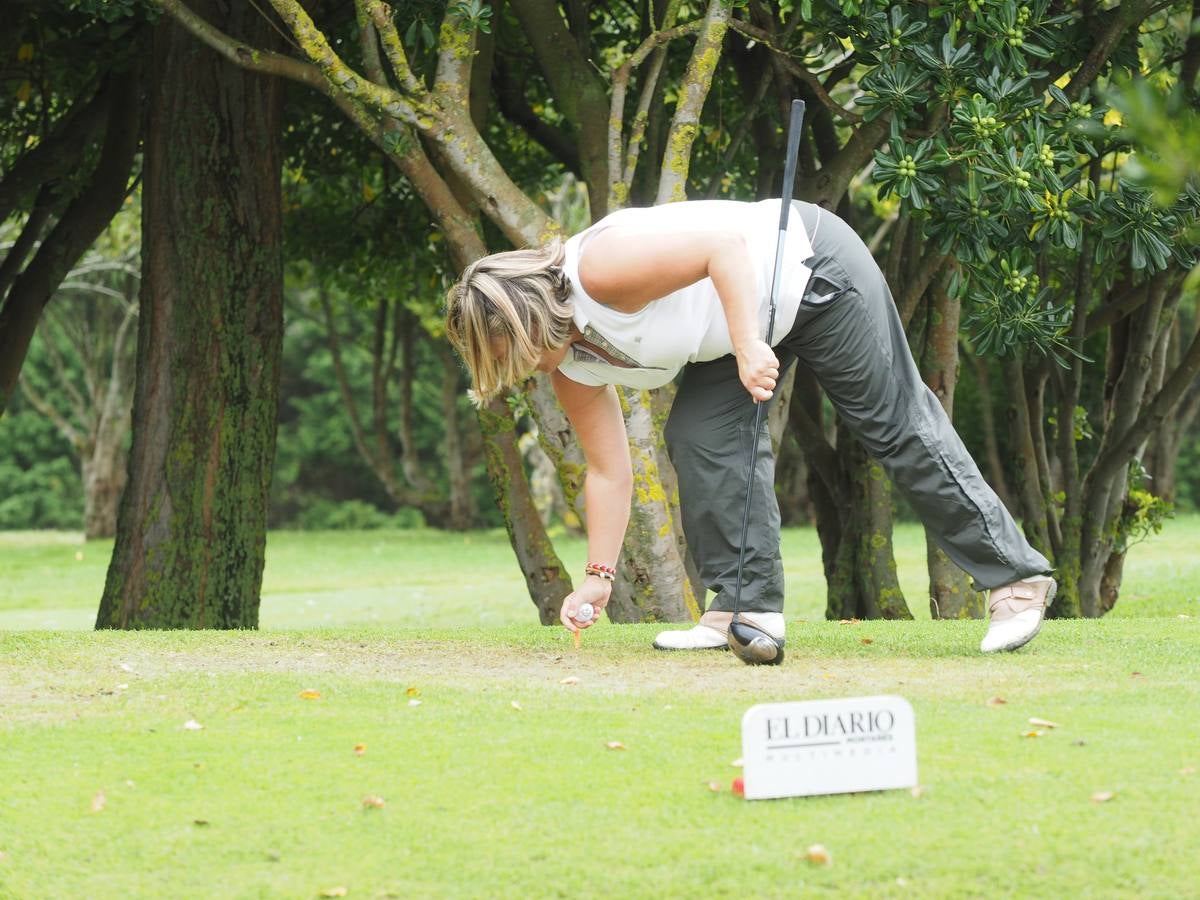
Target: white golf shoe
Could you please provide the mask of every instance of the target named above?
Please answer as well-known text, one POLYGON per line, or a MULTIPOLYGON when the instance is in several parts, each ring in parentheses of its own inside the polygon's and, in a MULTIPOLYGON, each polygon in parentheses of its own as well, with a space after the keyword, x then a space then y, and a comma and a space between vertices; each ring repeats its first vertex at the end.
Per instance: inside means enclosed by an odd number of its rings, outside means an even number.
MULTIPOLYGON (((697 626, 687 630, 665 631, 658 634, 653 644, 657 650, 695 650, 728 649, 727 635, 732 616, 729 611, 711 610, 703 614, 697 626)), ((785 621, 782 613, 742 612, 739 617, 761 629, 774 638, 782 640, 785 634, 785 621)))
POLYGON ((990 617, 989 628, 980 645, 981 651, 985 653, 1015 650, 1032 640, 1040 631, 1046 610, 1056 594, 1057 582, 1050 576, 1036 575, 990 591, 988 608, 990 617))

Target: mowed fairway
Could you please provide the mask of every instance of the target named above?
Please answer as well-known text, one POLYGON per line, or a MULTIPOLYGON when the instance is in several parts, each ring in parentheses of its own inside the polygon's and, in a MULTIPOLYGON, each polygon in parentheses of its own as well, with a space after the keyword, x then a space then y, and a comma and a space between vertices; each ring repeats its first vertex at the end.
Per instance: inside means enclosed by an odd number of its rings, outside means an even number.
MULTIPOLYGON (((1196 891, 1195 832, 1200 799, 1200 616, 1196 615, 1196 520, 1188 518, 1133 552, 1119 614, 1097 622, 1051 622, 1025 651, 997 658, 978 655, 979 622, 829 623, 819 620, 820 597, 796 598, 803 615, 789 609, 788 660, 781 669, 749 669, 725 653, 679 656, 649 649, 656 626, 599 626, 576 653, 564 631, 532 625, 531 607, 492 568, 506 553, 502 536, 444 537, 434 533, 272 536, 267 581, 262 632, 128 633, 29 630, 0 632, 0 897, 320 897, 400 897, 987 896, 1184 897, 1196 891), (879 694, 905 696, 916 709, 921 790, 751 803, 732 796, 741 714, 755 702, 879 694), (808 863, 805 850, 818 842, 833 856, 828 867, 808 863)), ((83 577, 97 546, 39 543, 29 535, 0 540, 0 628, 29 618, 93 612, 104 566, 83 577), (68 591, 38 594, 39 572, 57 568, 68 591)), ((919 531, 899 530, 901 566, 923 553, 919 531)), ((904 584, 919 615, 919 571, 904 584)), ((788 532, 789 548, 810 540, 807 532, 788 532)), ((792 556, 788 574, 812 564, 792 556)))

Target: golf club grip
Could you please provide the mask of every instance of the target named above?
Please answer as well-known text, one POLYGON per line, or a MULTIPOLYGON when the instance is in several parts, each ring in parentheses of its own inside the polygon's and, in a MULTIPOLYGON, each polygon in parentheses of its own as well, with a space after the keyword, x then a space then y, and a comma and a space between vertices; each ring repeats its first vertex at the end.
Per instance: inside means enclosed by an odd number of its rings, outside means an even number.
POLYGON ((784 176, 781 196, 779 225, 769 300, 769 315, 766 341, 769 345, 772 341, 777 306, 778 289, 783 260, 790 209, 793 196, 800 138, 806 106, 804 100, 794 100, 791 106, 786 149, 784 176))
POLYGON ((805 101, 798 99, 791 104, 786 150, 784 176, 782 188, 779 231, 786 232, 790 203, 793 198, 794 186, 800 139, 806 107, 805 101))

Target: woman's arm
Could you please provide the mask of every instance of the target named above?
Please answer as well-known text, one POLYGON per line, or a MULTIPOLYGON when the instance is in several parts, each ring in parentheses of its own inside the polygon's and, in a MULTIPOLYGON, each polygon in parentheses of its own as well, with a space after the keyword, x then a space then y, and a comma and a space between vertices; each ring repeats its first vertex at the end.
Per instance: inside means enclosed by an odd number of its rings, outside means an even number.
MULTIPOLYGON (((558 399, 576 432, 587 463, 584 489, 587 521, 588 561, 615 567, 620 552, 629 517, 632 493, 632 470, 623 415, 615 389, 611 386, 590 387, 578 384, 556 370, 552 375, 552 383, 558 399)), ((565 626, 573 631, 580 630, 572 617, 582 602, 591 602, 599 611, 608 603, 612 583, 596 576, 587 576, 579 588, 564 600, 560 618, 565 626)))
POLYGON ((721 302, 743 384, 756 400, 770 400, 778 378, 779 361, 771 348, 759 337, 757 283, 754 265, 744 238, 739 232, 705 230, 650 234, 622 227, 610 227, 599 232, 587 242, 580 260, 579 275, 583 291, 598 301, 626 313, 636 312, 653 301, 707 277, 711 279, 721 302))

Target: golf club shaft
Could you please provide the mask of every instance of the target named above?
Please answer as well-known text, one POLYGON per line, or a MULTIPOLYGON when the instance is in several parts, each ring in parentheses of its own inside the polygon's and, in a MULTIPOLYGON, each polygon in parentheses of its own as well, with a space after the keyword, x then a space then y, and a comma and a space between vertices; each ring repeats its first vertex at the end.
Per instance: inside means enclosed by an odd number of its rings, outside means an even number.
MULTIPOLYGON (((797 164, 799 143, 805 109, 804 100, 793 100, 790 113, 778 235, 769 298, 769 314, 766 341, 769 346, 772 340, 776 313, 779 284, 797 164)), ((766 402, 757 402, 751 439, 746 491, 740 542, 733 609, 734 618, 739 614, 743 571, 756 463, 759 434, 766 402)))

